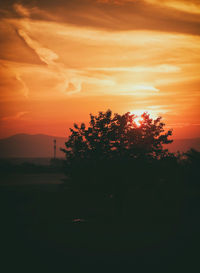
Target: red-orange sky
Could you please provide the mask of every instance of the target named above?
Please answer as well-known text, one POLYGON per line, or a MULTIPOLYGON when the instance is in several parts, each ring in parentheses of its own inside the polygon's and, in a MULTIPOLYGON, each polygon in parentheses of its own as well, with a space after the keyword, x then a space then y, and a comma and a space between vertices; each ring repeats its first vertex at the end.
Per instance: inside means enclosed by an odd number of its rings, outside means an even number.
POLYGON ((89 121, 89 113, 95 114, 99 111, 110 109, 114 112, 122 113, 130 111, 138 114, 144 111, 149 111, 153 118, 160 114, 169 128, 174 128, 174 138, 189 138, 200 136, 200 0, 73 0, 41 1, 37 0, 19 1, 1 1, 0 10, 0 138, 19 133, 29 133, 34 134, 41 133, 60 136, 65 136, 69 128, 75 122, 89 121))

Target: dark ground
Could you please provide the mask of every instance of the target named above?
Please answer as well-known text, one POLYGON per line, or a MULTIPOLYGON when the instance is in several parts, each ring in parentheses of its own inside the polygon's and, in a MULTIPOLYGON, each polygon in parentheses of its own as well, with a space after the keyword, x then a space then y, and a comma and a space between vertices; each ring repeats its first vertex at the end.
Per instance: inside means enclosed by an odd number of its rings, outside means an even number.
MULTIPOLYGON (((54 184, 52 181, 60 181, 61 174, 49 174, 51 183, 34 184, 34 177, 28 173, 24 179, 16 175, 4 177, 0 187, 1 242, 1 272, 71 272, 146 272, 158 272, 162 273, 169 272, 200 272, 200 205, 199 194, 194 193, 192 198, 187 198, 181 203, 179 212, 167 217, 160 211, 160 219, 157 214, 157 221, 144 213, 138 218, 137 207, 134 208, 132 214, 119 221, 112 222, 112 202, 108 197, 97 194, 72 192, 58 183, 54 184), (84 219, 84 222, 74 221, 74 219, 84 219), (28 183, 21 183, 25 179, 28 183)), ((48 175, 40 174, 40 180, 47 181, 48 175)))

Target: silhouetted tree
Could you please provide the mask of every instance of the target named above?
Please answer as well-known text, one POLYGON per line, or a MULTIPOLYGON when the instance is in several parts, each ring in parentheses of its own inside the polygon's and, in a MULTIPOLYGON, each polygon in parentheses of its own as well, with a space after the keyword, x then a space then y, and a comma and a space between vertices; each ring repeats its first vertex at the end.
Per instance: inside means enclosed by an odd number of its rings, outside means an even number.
POLYGON ((190 150, 185 153, 185 155, 187 159, 187 161, 191 164, 195 164, 193 165, 199 166, 200 160, 200 152, 192 148, 190 150))
POLYGON ((200 152, 194 149, 190 149, 190 150, 185 153, 184 153, 183 168, 184 177, 189 185, 196 185, 200 186, 200 174, 199 170, 200 166, 200 152))
POLYGON ((161 122, 161 117, 156 118, 155 120, 151 119, 148 113, 143 113, 139 127, 135 121, 136 116, 128 112, 122 115, 116 114, 112 117, 112 112, 108 109, 105 113, 101 112, 96 116, 90 114, 90 121, 87 129, 84 123, 79 126, 75 123, 73 129, 70 129, 71 133, 68 140, 65 144, 67 149, 61 149, 66 155, 68 161, 75 159, 82 160, 91 159, 95 160, 117 158, 141 158, 145 157, 158 158, 165 157, 169 152, 163 148, 163 144, 167 144, 173 142, 167 138, 173 134, 171 130, 164 132, 164 123, 161 122))
POLYGON ((128 185, 149 183, 150 177, 154 180, 158 179, 155 175, 159 174, 159 168, 155 161, 165 160, 171 157, 167 149, 163 149, 163 144, 167 144, 173 141, 168 139, 172 134, 171 130, 164 132, 164 123, 161 122, 161 117, 156 118, 155 120, 151 119, 148 113, 143 113, 139 126, 135 120, 136 116, 128 112, 122 115, 118 114, 112 115, 112 111, 108 110, 105 112, 99 112, 98 116, 91 115, 88 129, 84 123, 79 126, 75 123, 68 140, 65 144, 66 148, 61 150, 66 154, 66 172, 72 179, 73 185, 77 185, 81 188, 95 189, 102 190, 114 196, 115 210, 118 214, 123 207, 124 193, 128 189, 128 185))

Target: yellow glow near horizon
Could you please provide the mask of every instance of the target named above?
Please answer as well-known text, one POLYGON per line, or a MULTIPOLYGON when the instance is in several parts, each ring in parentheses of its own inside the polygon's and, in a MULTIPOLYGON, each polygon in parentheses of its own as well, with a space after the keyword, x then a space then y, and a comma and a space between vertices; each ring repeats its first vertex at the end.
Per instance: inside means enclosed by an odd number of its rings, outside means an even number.
POLYGON ((155 119, 159 116, 158 113, 159 112, 155 110, 145 109, 137 109, 135 110, 131 110, 130 113, 136 115, 137 117, 139 116, 140 118, 142 114, 145 113, 149 114, 150 118, 155 119))
POLYGON ((160 116, 161 116, 168 111, 165 109, 161 109, 161 107, 157 106, 150 106, 152 107, 148 107, 145 109, 141 109, 131 110, 130 113, 135 115, 137 117, 134 120, 138 127, 139 125, 140 127, 140 123, 142 120, 142 114, 146 113, 149 114, 149 117, 154 120, 160 116))
POLYGON ((134 121, 138 127, 140 126, 143 119, 142 116, 142 114, 146 113, 149 114, 150 118, 155 119, 158 117, 153 112, 152 110, 138 109, 137 110, 133 110, 129 112, 134 115, 135 115, 134 121))

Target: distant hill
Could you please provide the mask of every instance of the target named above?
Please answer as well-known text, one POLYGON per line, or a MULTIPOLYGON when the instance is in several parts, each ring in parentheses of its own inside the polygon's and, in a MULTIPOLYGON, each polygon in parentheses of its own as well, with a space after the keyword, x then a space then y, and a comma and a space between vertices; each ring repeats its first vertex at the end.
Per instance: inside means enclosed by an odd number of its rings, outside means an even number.
POLYGON ((21 158, 52 158, 54 153, 53 145, 53 140, 56 139, 57 143, 57 147, 56 156, 59 157, 64 157, 64 153, 60 151, 60 147, 64 147, 64 143, 66 142, 66 138, 51 136, 40 134, 35 135, 23 134, 18 134, 4 139, 0 139, 0 157, 3 158, 14 158, 12 157, 21 158))
POLYGON ((197 150, 200 151, 200 138, 192 138, 190 139, 176 139, 170 144, 166 145, 166 148, 171 152, 177 152, 175 151, 185 152, 192 148, 197 150))
MULTIPOLYGON (((65 144, 67 138, 61 137, 50 136, 41 134, 34 135, 24 134, 18 134, 4 139, 0 139, 0 157, 3 158, 53 158, 53 140, 56 139, 57 143, 57 157, 64 157, 64 153, 60 151, 60 147, 64 147, 64 142, 65 144)), ((175 140, 172 144, 165 146, 172 152, 178 151, 184 152, 192 148, 196 149, 200 151, 200 138, 196 138, 192 139, 179 139, 175 140)))

